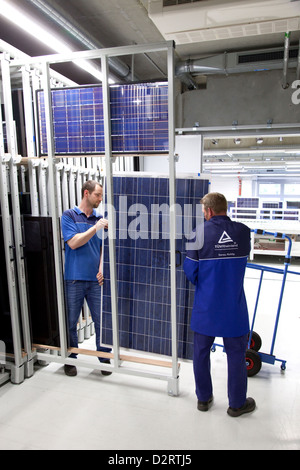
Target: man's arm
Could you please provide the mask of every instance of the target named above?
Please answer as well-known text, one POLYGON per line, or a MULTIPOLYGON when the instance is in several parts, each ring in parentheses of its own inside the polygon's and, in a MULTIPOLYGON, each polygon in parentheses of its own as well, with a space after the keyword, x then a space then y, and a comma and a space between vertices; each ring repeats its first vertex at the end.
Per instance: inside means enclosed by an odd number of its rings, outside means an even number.
POLYGON ((83 233, 79 233, 73 236, 71 239, 67 240, 67 243, 69 247, 73 250, 74 250, 86 244, 97 232, 98 231, 103 228, 107 228, 108 224, 108 222, 106 219, 102 218, 93 226, 85 232, 83 233))
POLYGON ((188 253, 187 256, 184 261, 183 268, 186 276, 191 283, 195 285, 197 284, 198 278, 199 260, 196 260, 194 255, 192 258, 188 255, 191 253, 188 253))
POLYGON ((196 233, 197 229, 196 228, 194 238, 191 240, 190 245, 194 245, 194 249, 187 249, 187 252, 186 257, 184 261, 183 267, 185 274, 188 279, 192 284, 196 285, 198 280, 199 257, 198 251, 199 245, 198 247, 199 241, 197 238, 196 233))
POLYGON ((100 257, 99 270, 96 277, 97 277, 98 282, 100 286, 103 285, 104 280, 103 271, 103 265, 102 246, 101 248, 100 257))

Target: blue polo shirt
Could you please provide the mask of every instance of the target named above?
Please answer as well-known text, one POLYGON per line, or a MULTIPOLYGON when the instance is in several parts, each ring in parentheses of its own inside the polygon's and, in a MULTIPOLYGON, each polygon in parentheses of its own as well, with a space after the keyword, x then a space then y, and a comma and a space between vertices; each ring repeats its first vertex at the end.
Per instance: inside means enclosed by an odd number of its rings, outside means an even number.
POLYGON ((204 223, 204 243, 202 248, 198 250, 188 251, 184 264, 184 270, 187 277, 196 287, 191 322, 191 327, 193 331, 209 336, 218 337, 237 337, 249 333, 249 322, 247 305, 243 285, 247 260, 250 250, 250 229, 242 223, 234 222, 227 216, 215 216, 204 223))
POLYGON ((67 241, 74 237, 77 233, 83 233, 96 224, 98 220, 102 218, 102 216, 97 216, 94 209, 92 215, 88 217, 76 206, 75 207, 64 212, 61 219, 61 227, 63 236, 65 243, 65 269, 64 276, 65 280, 74 280, 97 281, 96 276, 99 270, 100 256, 102 243, 101 232, 99 232, 92 237, 86 244, 74 250, 73 250, 68 246, 67 241))

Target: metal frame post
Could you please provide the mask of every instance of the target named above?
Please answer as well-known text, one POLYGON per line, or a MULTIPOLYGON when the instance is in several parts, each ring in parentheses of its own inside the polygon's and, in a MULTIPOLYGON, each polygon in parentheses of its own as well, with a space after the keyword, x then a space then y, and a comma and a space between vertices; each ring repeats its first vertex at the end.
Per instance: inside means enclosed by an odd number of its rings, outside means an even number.
POLYGON ((20 309, 22 320, 22 326, 24 346, 27 357, 26 369, 25 372, 27 377, 33 376, 33 368, 31 340, 28 312, 28 304, 24 257, 23 249, 24 245, 22 230, 20 207, 18 181, 17 166, 20 162, 21 158, 17 153, 17 148, 15 126, 13 116, 11 83, 10 76, 10 65, 9 57, 7 56, 2 60, 1 67, 2 71, 3 89, 7 136, 7 140, 8 150, 11 156, 9 163, 10 172, 11 198, 13 213, 13 225, 15 245, 16 262, 19 293, 20 309))
POLYGON ((178 395, 178 370, 177 335, 177 304, 176 293, 177 289, 176 276, 176 173, 175 150, 175 131, 174 108, 174 47, 168 49, 167 53, 168 69, 168 99, 169 121, 169 191, 170 213, 170 259, 171 263, 170 267, 171 273, 171 321, 172 355, 172 378, 168 384, 168 393, 171 395, 178 395))
POLYGON ((110 269, 111 301, 112 312, 113 334, 114 368, 119 367, 119 335, 118 312, 117 276, 116 259, 116 253, 115 230, 116 224, 114 206, 113 179, 112 160, 111 126, 110 111, 110 92, 108 84, 108 77, 109 73, 108 58, 105 54, 101 59, 101 65, 103 76, 103 101, 104 123, 105 145, 106 178, 107 194, 107 203, 109 225, 108 230, 110 269))
POLYGON ((54 250, 55 268, 58 308, 61 355, 63 359, 67 357, 67 341, 64 295, 61 258, 61 238, 57 200, 57 196, 55 159, 55 155, 53 131, 52 108, 52 101, 50 83, 49 63, 43 63, 43 84, 45 104, 46 127, 47 133, 48 163, 49 189, 50 206, 52 221, 54 250))

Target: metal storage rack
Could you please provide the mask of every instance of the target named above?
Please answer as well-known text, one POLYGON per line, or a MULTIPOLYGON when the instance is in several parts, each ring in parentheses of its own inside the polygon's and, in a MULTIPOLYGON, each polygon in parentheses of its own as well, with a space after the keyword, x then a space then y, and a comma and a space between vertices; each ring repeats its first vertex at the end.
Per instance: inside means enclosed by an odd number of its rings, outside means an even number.
MULTIPOLYGON (((91 368, 144 377, 155 378, 166 381, 168 393, 174 396, 179 394, 179 367, 177 353, 176 320, 176 215, 173 209, 175 205, 175 166, 174 141, 175 137, 174 118, 174 42, 164 42, 159 44, 123 47, 54 55, 31 58, 10 50, 1 56, 2 87, 5 104, 5 118, 7 137, 8 153, 4 152, 3 135, 0 136, 2 168, 0 180, 2 213, 5 218, 5 242, 7 271, 9 279, 12 324, 14 328, 14 371, 26 370, 24 376, 29 377, 33 374, 33 365, 36 360, 66 364, 74 364, 74 359, 69 358, 64 302, 62 256, 62 243, 59 218, 63 210, 73 203, 81 183, 90 176, 100 180, 101 176, 94 162, 101 156, 89 157, 86 165, 86 156, 77 156, 73 159, 67 158, 56 158, 54 146, 53 127, 51 107, 51 86, 62 86, 63 80, 59 82, 56 75, 52 80, 50 68, 52 64, 72 61, 78 59, 101 59, 103 78, 102 86, 104 106, 105 156, 99 165, 105 164, 108 206, 112 208, 114 199, 113 178, 113 168, 118 166, 118 159, 129 158, 112 154, 108 79, 109 69, 109 58, 121 56, 164 51, 166 55, 168 74, 169 152, 170 218, 171 235, 170 246, 172 349, 171 360, 146 358, 135 355, 120 354, 118 331, 118 310, 116 278, 116 267, 113 214, 109 209, 109 245, 113 330, 113 365, 76 360, 76 365, 91 368), (24 260, 24 244, 19 199, 20 169, 28 171, 32 215, 50 215, 52 221, 59 328, 60 346, 33 345, 29 323, 24 260), (11 71, 21 69, 23 90, 28 155, 25 159, 18 155, 14 130, 14 119, 11 101, 11 71), (34 91, 40 87, 40 80, 45 97, 48 154, 46 158, 37 158, 34 138, 35 132, 34 128, 35 116, 32 104, 34 91), (9 165, 10 188, 13 208, 13 233, 10 229, 10 219, 8 207, 7 165, 9 165), (15 244, 16 258, 12 260, 13 234, 16 238, 15 244), (20 298, 20 313, 17 304, 18 294, 20 298), (18 274, 18 290, 14 279, 18 274), (21 328, 24 341, 21 345, 21 328), (21 312, 21 322, 17 321, 21 312), (17 264, 17 275, 14 269, 17 264)), ((88 337, 93 325, 86 319, 82 319, 83 335, 88 337)), ((77 353, 93 357, 105 354, 79 348, 77 353)), ((17 378, 18 383, 24 379, 17 378)))

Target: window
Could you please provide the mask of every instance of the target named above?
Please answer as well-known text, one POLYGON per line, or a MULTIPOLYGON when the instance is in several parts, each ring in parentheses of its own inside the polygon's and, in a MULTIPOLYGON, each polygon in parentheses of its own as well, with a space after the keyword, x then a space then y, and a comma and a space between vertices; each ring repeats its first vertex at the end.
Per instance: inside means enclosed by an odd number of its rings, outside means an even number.
POLYGON ((259 195, 262 196, 280 196, 281 190, 281 184, 275 183, 260 183, 259 186, 259 195))
POLYGON ((300 184, 294 183, 284 184, 284 195, 297 196, 300 198, 300 184))

